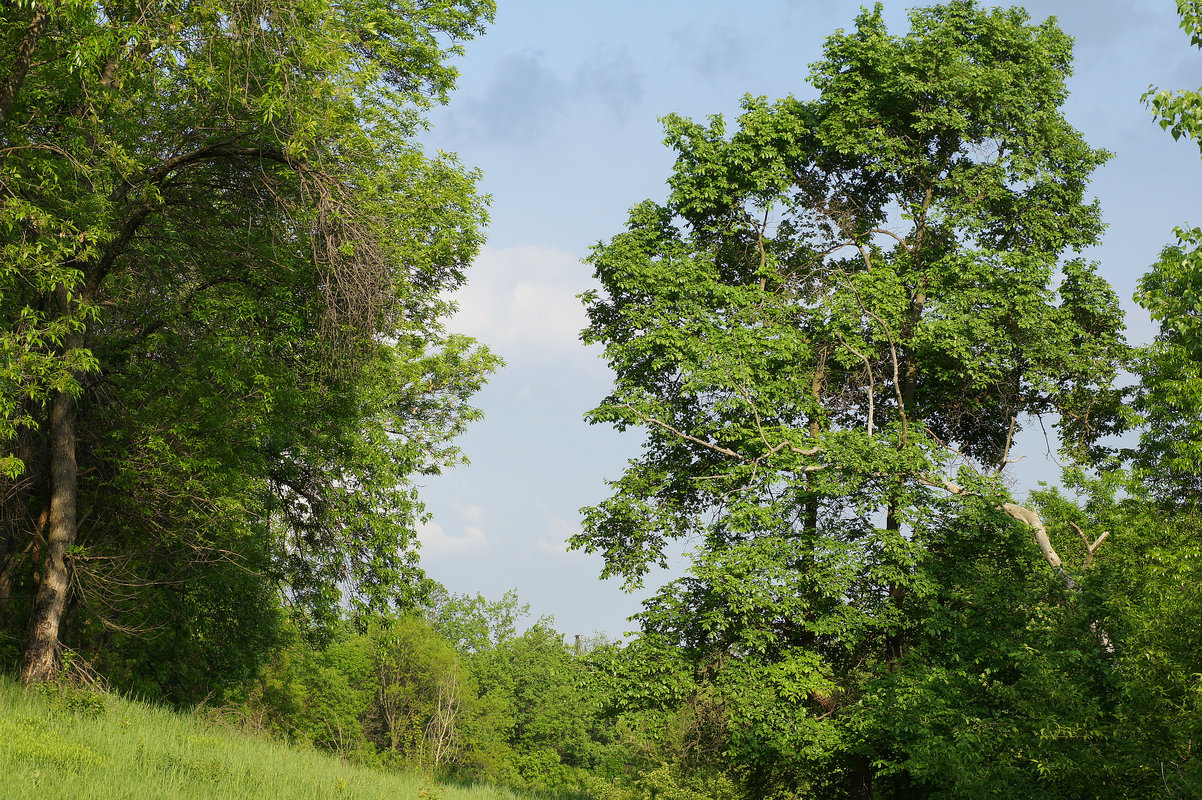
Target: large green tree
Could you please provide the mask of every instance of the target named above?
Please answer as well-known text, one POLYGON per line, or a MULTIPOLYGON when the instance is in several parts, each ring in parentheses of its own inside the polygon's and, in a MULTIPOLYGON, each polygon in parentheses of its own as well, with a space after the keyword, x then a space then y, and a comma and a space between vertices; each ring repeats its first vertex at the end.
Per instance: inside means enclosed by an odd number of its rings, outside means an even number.
MULTIPOLYGON (((647 431, 644 452, 612 486, 612 497, 590 510, 575 545, 605 554, 605 573, 637 582, 673 539, 693 545, 691 574, 661 590, 642 615, 651 673, 684 658, 725 721, 729 757, 762 792, 778 781, 833 796, 865 797, 939 779, 895 770, 889 742, 867 731, 864 710, 874 681, 913 662, 930 634, 922 609, 964 582, 985 605, 990 592, 974 578, 974 551, 1024 576, 1013 589, 1027 600, 1014 619, 990 618, 1005 633, 1042 608, 1060 609, 1055 627, 1075 651, 1103 658, 1112 647, 1106 631, 1079 612, 1079 578, 1035 508, 1016 504, 1004 488, 1014 435, 1035 420, 1053 420, 1069 457, 1094 457, 1099 439, 1121 425, 1120 393, 1110 385, 1126 352, 1117 297, 1078 251, 1095 243, 1102 229, 1098 206, 1085 196, 1088 176, 1109 154, 1089 147, 1061 114, 1072 41, 1051 20, 1032 25, 1025 12, 958 1, 911 13, 908 35, 889 34, 879 6, 858 16, 854 30, 831 35, 811 75, 815 101, 747 99, 733 134, 719 116, 704 124, 673 116, 666 118, 667 141, 678 153, 667 202, 636 205, 626 228, 589 257, 603 288, 589 295, 587 341, 601 343, 616 377, 615 388, 589 419, 647 431)), ((1055 663, 1018 664, 1005 680, 1051 694, 1055 663)))
POLYGON ((171 629, 200 648, 238 641, 215 620, 229 619, 229 580, 245 585, 243 610, 255 610, 276 585, 314 614, 329 616, 343 588, 375 607, 411 600, 421 583, 413 555, 413 522, 421 512, 411 479, 457 458, 449 439, 476 413, 464 402, 496 361, 441 328, 442 293, 459 285, 479 243, 484 210, 470 175, 450 157, 428 158, 413 141, 426 107, 445 100, 457 74, 446 58, 482 29, 493 13, 492 0, 295 0, 52 2, 4 3, 0 34, 7 60, 0 64, 0 311, 4 316, 0 434, 6 444, 0 612, 7 610, 14 579, 34 595, 21 672, 27 681, 52 675, 70 588, 80 602, 80 633, 102 649, 108 630, 171 629), (138 589, 161 585, 192 601, 153 606, 138 589))

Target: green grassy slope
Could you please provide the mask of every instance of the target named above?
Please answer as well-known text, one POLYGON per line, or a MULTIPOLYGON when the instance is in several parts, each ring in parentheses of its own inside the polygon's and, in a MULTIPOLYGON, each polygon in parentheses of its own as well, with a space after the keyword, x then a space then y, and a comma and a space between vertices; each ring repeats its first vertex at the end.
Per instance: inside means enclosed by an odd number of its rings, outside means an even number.
POLYGON ((433 798, 444 800, 521 800, 520 796, 503 789, 481 786, 467 788, 436 784, 420 776, 378 771, 349 765, 328 755, 220 729, 169 711, 113 697, 66 690, 49 692, 26 691, 7 679, 0 679, 0 796, 6 800, 45 800, 59 798, 107 800, 169 798, 173 800, 336 800, 391 800, 433 798))

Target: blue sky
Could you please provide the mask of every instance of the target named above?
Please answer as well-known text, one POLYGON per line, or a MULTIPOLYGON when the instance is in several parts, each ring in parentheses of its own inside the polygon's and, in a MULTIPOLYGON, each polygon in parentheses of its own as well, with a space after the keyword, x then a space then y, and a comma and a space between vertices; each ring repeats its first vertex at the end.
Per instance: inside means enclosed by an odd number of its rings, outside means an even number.
MULTIPOLYGON (((434 112, 426 146, 454 153, 482 173, 481 188, 493 198, 487 245, 473 266, 450 328, 474 335, 501 354, 508 364, 476 399, 487 415, 461 441, 472 463, 425 482, 424 495, 434 518, 421 532, 423 566, 452 591, 497 597, 513 587, 535 616, 553 615, 562 633, 619 635, 633 627, 626 619, 669 573, 652 574, 644 591, 626 594, 618 581, 600 581, 600 558, 565 550, 564 539, 579 528, 579 508, 599 502, 641 444, 638 434, 587 426, 581 416, 604 396, 611 381, 597 350, 582 347, 576 337, 586 320, 576 295, 594 284, 582 260, 592 245, 621 231, 628 207, 646 198, 663 199, 673 158, 663 143, 659 118, 666 114, 736 116, 742 95, 812 97, 806 78, 826 36, 839 27, 850 28, 861 3, 838 0, 607 0, 498 0, 497 23, 456 62, 463 76, 449 106, 434 112)), ((1202 224, 1202 164, 1195 144, 1175 141, 1156 126, 1139 100, 1146 87, 1195 88, 1202 85, 1202 53, 1190 47, 1168 0, 1040 0, 1025 5, 1036 22, 1053 15, 1076 41, 1076 64, 1065 113, 1092 146, 1111 150, 1116 157, 1096 174, 1092 185, 1109 226, 1102 245, 1089 253, 1127 304, 1131 339, 1146 342, 1153 328, 1130 300, 1136 282, 1181 223, 1202 224)), ((1041 439, 1027 438, 1028 459, 1014 466, 1020 486, 1056 476, 1041 439)), ((884 10, 892 32, 905 33, 907 3, 887 2, 884 10)))

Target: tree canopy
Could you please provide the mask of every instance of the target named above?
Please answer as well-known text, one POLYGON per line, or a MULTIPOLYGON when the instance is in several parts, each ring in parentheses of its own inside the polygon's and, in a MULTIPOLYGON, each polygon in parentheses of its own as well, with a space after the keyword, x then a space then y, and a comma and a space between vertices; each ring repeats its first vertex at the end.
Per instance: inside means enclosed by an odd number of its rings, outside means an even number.
MULTIPOLYGON (((470 398, 500 361, 442 323, 481 243, 487 208, 472 170, 417 146, 426 111, 454 87, 453 56, 493 18, 492 0, 0 0, 0 666, 36 683, 68 674, 372 764, 538 791, 619 800, 1194 797, 1202 790, 1202 531, 1197 514, 1202 472, 1202 230, 1179 226, 1135 296, 1160 327, 1150 346, 1129 346, 1116 294, 1084 255, 1105 228, 1088 180, 1111 155, 1089 145, 1064 116, 1073 40, 1053 21, 962 0, 911 11, 905 35, 888 31, 880 4, 829 37, 810 74, 813 99, 745 97, 738 120, 664 118, 675 161, 665 198, 635 204, 624 229, 592 250, 585 342, 602 345, 615 383, 587 419, 644 434, 644 446, 571 542, 604 558, 603 574, 638 586, 654 564, 685 548, 689 570, 650 595, 631 642, 565 638, 508 592, 498 600, 450 594, 421 572, 414 531, 425 515, 417 481, 462 460, 454 438, 479 415, 470 398), (1052 432, 1064 468, 1058 486, 1030 488, 1015 437, 1052 432)), ((1173 138, 1200 139, 1199 92, 1149 89, 1144 102, 1173 138)), ((1202 5, 1177 0, 1184 31, 1202 47, 1202 5)))
MULTIPOLYGON (((946 645, 951 629, 1016 654, 1046 618, 1064 650, 1098 670, 1112 643, 1079 603, 1080 561, 1072 565, 1036 509, 1015 503, 1004 486, 1014 435, 1035 419, 1055 425, 1066 457, 1086 463, 1102 455, 1101 439, 1124 425, 1123 394, 1113 382, 1128 353, 1117 296, 1079 252, 1097 241, 1103 227, 1098 206, 1085 195, 1089 176, 1109 155, 1089 147, 1062 114, 1072 41, 1051 21, 1033 25, 1024 11, 956 2, 911 12, 908 35, 889 34, 879 6, 858 16, 854 30, 831 35, 810 76, 817 100, 747 98, 733 133, 719 116, 705 123, 666 117, 667 143, 678 152, 667 201, 637 204, 625 231, 595 248, 589 260, 603 288, 587 296, 587 341, 604 344, 616 388, 589 419, 647 431, 643 453, 612 486, 612 497, 590 510, 576 545, 605 555, 605 573, 637 582, 675 538, 693 546, 690 574, 660 591, 641 614, 650 663, 682 660, 727 716, 730 756, 767 792, 786 774, 808 776, 823 796, 868 797, 875 783, 936 791, 947 774, 925 775, 912 741, 868 708, 900 682, 919 692, 908 669, 968 655, 977 644, 946 645)), ((1006 659, 1005 691, 1029 697, 1033 708, 1064 708, 1055 698, 1064 666, 1042 652, 1035 660, 1006 659)), ((963 737, 1026 737, 1030 716, 1006 735, 970 723, 963 737)), ((1050 785, 1033 772, 1025 796, 1039 796, 1050 785)), ((898 711, 897 697, 878 708, 898 711)), ((921 698, 939 693, 926 682, 921 698)))
POLYGON ((492 18, 491 1, 389 2, 198 1, 171 3, 25 2, 7 5, 0 36, 10 57, 0 104, 0 245, 3 249, 4 434, 6 447, 3 606, 13 583, 38 573, 31 632, 24 659, 28 679, 51 675, 69 581, 79 590, 79 626, 113 630, 173 628, 179 637, 211 636, 197 620, 244 619, 279 585, 316 620, 333 613, 344 590, 374 607, 411 603, 423 588, 412 545, 421 509, 411 479, 457 460, 450 439, 476 414, 465 401, 497 362, 490 354, 441 329, 445 292, 459 286, 481 240, 485 212, 472 175, 449 156, 428 157, 415 142, 425 108, 445 100, 457 73, 446 61, 492 18), (168 587, 197 603, 188 619, 148 602, 140 586, 168 587), (247 585, 239 614, 220 607, 230 581, 247 585))

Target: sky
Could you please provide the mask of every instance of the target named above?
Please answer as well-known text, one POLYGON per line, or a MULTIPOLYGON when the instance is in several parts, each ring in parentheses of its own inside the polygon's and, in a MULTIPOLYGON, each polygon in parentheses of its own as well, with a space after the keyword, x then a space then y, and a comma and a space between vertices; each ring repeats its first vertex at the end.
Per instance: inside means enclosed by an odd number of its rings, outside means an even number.
MULTIPOLYGON (((433 112, 425 147, 456 153, 466 166, 481 171, 480 189, 492 197, 488 242, 474 263, 448 328, 475 336, 507 361, 474 401, 487 415, 459 441, 472 463, 425 480, 422 489, 432 519, 419 530, 425 571, 453 592, 497 598, 513 588, 535 617, 552 616, 560 633, 620 637, 638 626, 626 620, 661 583, 682 572, 687 554, 674 552, 666 570, 651 573, 642 589, 626 592, 619 580, 600 580, 601 557, 566 549, 565 539, 580 530, 581 508, 599 503, 641 446, 641 435, 584 423, 583 415, 605 397, 612 380, 598 348, 580 345, 578 335, 586 321, 578 295, 596 284, 584 260, 593 245, 622 231, 629 207, 647 198, 663 201, 674 158, 662 142, 661 116, 672 113, 700 119, 720 113, 733 123, 743 95, 812 98, 807 66, 818 59, 824 38, 839 28, 851 29, 861 3, 838 0, 498 0, 496 23, 455 62, 462 76, 449 105, 433 112)), ((1197 145, 1161 132, 1140 100, 1147 87, 1196 88, 1202 85, 1202 56, 1180 29, 1171 0, 1034 0, 1025 5, 1035 22, 1053 15, 1077 44, 1065 115, 1091 145, 1114 153, 1090 185, 1109 227, 1100 246, 1087 252, 1126 303, 1130 339, 1146 343, 1155 329, 1131 300, 1136 283, 1181 224, 1202 224, 1202 166, 1197 145)), ((1029 458, 1015 466, 1021 486, 1055 478, 1057 471, 1041 438, 1019 440, 1029 458)), ((910 3, 887 0, 884 11, 891 33, 905 34, 910 3)))

